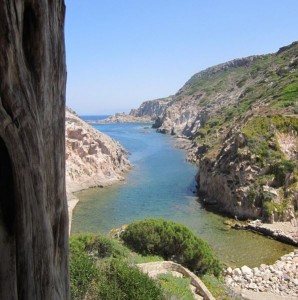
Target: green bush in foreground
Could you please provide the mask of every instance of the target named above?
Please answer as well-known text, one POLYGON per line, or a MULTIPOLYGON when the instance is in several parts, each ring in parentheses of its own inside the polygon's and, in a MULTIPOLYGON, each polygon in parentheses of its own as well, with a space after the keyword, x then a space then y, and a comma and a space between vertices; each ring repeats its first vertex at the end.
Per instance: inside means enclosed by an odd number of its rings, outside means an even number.
POLYGON ((90 284, 97 276, 98 272, 93 258, 89 256, 85 250, 84 245, 81 241, 75 238, 71 238, 70 241, 70 281, 71 295, 71 299, 75 300, 83 299, 88 289, 90 284))
POLYGON ((102 235, 82 234, 70 237, 70 274, 71 296, 71 300, 83 300, 102 299, 109 300, 120 299, 139 300, 162 299, 162 289, 158 284, 140 271, 126 262, 131 253, 127 248, 116 241, 102 235))
POLYGON ((121 236, 126 245, 133 250, 143 255, 159 255, 168 260, 173 260, 183 265, 193 271, 201 275, 207 273, 212 273, 217 276, 221 273, 221 268, 218 260, 214 258, 212 251, 208 244, 196 235, 185 226, 173 222, 160 219, 146 219, 142 221, 136 221, 129 225, 126 230, 121 236))
POLYGON ((127 300, 159 300, 163 299, 162 291, 159 285, 145 274, 140 271, 135 267, 130 266, 126 263, 113 258, 112 260, 103 262, 99 267, 99 277, 98 281, 93 283, 90 288, 88 294, 88 299, 103 299, 112 300, 116 299, 127 300))

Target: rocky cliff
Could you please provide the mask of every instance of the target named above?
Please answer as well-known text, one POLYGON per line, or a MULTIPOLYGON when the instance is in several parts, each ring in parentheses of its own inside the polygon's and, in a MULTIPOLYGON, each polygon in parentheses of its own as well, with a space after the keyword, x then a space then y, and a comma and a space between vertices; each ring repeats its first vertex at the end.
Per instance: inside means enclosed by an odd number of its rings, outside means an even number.
POLYGON ((227 106, 235 104, 246 88, 245 84, 254 84, 256 80, 240 75, 240 73, 246 73, 246 69, 250 66, 257 60, 262 60, 263 56, 252 56, 247 58, 237 59, 207 69, 196 74, 191 77, 172 99, 172 101, 158 117, 155 126, 161 132, 188 136, 193 137, 200 128, 203 127, 208 119, 224 106, 227 106), (243 77, 239 79, 239 75, 243 77))
POLYGON ((171 102, 173 100, 173 96, 168 96, 170 97, 156 99, 154 100, 149 100, 142 103, 141 106, 137 109, 132 109, 129 114, 130 115, 136 117, 140 117, 149 116, 153 118, 154 120, 157 116, 161 115, 171 102))
POLYGON ((68 109, 67 108, 66 113, 66 183, 68 195, 73 192, 96 186, 105 186, 120 180, 123 180, 123 172, 127 171, 131 166, 127 158, 128 154, 119 143, 106 135, 98 131, 79 118, 75 113, 68 109))
POLYGON ((279 220, 294 220, 297 215, 298 201, 297 134, 298 130, 298 45, 296 42, 288 46, 281 48, 277 53, 234 60, 205 70, 194 75, 177 93, 161 115, 156 119, 155 126, 161 132, 187 136, 194 143, 190 153, 190 158, 195 161, 199 160, 200 170, 197 177, 199 190, 207 202, 217 203, 219 208, 228 213, 245 218, 262 218, 268 221, 279 220))

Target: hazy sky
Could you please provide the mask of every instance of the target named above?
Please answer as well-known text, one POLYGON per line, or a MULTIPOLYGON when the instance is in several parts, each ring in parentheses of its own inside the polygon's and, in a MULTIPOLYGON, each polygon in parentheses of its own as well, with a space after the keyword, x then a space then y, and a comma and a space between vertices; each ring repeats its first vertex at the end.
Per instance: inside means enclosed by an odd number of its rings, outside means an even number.
POLYGON ((65 34, 66 40, 68 78, 67 83, 67 104, 80 114, 112 114, 116 112, 127 112, 132 108, 137 108, 143 101, 168 96, 175 93, 193 74, 210 66, 236 58, 257 54, 276 52, 279 48, 298 39, 298 0, 66 0, 67 9, 65 34))

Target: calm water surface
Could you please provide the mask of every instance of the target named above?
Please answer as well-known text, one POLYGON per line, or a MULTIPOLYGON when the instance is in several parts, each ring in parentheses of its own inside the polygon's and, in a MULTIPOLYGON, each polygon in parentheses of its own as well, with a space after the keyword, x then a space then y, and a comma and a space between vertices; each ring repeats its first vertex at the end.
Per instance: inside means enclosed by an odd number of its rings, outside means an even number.
POLYGON ((130 160, 135 166, 133 170, 127 174, 125 182, 104 189, 96 188, 87 190, 78 194, 80 201, 74 211, 72 226, 72 233, 81 232, 106 233, 112 229, 131 222, 137 219, 142 219, 146 217, 163 218, 181 223, 188 226, 201 237, 208 241, 221 261, 232 266, 248 265, 252 267, 265 263, 272 263, 282 255, 291 251, 294 247, 248 232, 229 229, 223 224, 224 218, 213 213, 206 211, 199 202, 194 193, 195 189, 194 177, 197 171, 195 166, 185 161, 185 152, 173 147, 173 138, 169 136, 158 134, 147 124, 101 124, 94 127, 116 139, 131 153, 130 160))

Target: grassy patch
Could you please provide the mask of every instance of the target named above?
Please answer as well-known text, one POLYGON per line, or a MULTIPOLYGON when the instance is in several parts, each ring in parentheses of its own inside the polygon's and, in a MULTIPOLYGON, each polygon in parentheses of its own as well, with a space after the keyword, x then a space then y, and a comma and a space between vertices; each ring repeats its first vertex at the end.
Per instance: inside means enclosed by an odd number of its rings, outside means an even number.
POLYGON ((278 161, 283 161, 284 157, 283 153, 279 149, 278 144, 276 140, 276 132, 290 132, 298 130, 298 118, 294 117, 279 116, 277 115, 273 117, 256 117, 252 119, 244 126, 242 130, 245 135, 247 139, 248 146, 252 152, 260 158, 260 162, 272 164, 278 161))
POLYGON ((182 278, 174 277, 173 275, 169 274, 159 274, 157 278, 158 283, 161 285, 165 299, 166 300, 174 299, 193 300, 194 298, 189 286, 190 284, 190 278, 182 278))
POLYGON ((236 294, 225 285, 222 278, 216 278, 215 276, 209 275, 204 275, 201 279, 212 294, 215 298, 215 299, 228 300, 234 300, 241 299, 243 298, 236 294))

